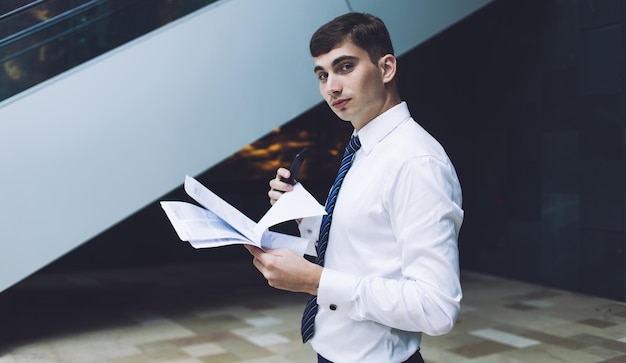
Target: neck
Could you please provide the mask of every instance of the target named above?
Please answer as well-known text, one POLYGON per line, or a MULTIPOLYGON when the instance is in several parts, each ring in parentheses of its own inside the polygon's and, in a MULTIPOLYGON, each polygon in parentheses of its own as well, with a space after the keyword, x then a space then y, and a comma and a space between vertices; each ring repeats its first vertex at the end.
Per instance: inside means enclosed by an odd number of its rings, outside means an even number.
POLYGON ((385 100, 382 104, 378 112, 375 117, 365 122, 359 123, 355 122, 351 122, 353 126, 357 132, 366 125, 370 122, 377 117, 381 115, 390 109, 401 103, 401 100, 397 92, 388 92, 385 100))

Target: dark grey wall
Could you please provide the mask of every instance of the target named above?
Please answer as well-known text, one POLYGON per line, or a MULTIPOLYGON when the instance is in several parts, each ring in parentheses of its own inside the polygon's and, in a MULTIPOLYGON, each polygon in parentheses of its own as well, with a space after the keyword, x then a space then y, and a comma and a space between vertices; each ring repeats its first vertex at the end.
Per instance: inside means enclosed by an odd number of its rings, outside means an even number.
POLYGON ((624 215, 625 195, 624 143, 626 120, 625 73, 626 1, 620 0, 514 0, 500 0, 401 58, 401 89, 416 118, 445 145, 457 167, 464 190, 466 218, 461 237, 462 264, 464 268, 620 300, 626 300, 624 215))

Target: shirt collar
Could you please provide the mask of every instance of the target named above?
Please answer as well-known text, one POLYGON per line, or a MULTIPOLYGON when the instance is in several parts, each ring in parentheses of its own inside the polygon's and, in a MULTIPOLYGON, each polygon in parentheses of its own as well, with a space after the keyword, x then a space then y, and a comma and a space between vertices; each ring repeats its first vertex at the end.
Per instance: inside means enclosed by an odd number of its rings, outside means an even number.
POLYGON ((361 149, 368 155, 375 145, 382 140, 400 124, 411 116, 406 102, 402 101, 402 102, 386 111, 372 120, 359 130, 357 134, 356 130, 353 134, 358 135, 361 143, 361 149))

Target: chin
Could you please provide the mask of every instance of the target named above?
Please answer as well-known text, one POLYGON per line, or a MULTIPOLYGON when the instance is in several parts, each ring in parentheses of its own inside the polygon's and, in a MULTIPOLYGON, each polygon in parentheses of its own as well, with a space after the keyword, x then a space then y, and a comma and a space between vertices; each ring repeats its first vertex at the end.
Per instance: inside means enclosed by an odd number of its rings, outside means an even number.
POLYGON ((350 121, 349 117, 346 112, 338 111, 337 111, 333 109, 334 114, 340 119, 343 121, 349 122, 350 121))

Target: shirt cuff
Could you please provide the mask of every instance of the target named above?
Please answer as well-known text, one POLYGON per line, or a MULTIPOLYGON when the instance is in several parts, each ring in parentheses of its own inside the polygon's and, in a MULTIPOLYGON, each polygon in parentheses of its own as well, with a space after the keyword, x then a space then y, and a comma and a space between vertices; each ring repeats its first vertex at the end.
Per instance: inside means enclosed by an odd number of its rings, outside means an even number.
POLYGON ((350 314, 354 291, 358 278, 352 275, 327 268, 324 268, 320 279, 317 300, 319 306, 325 309, 348 315, 350 314))

